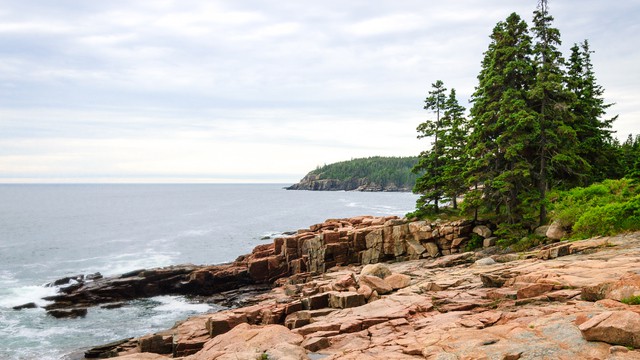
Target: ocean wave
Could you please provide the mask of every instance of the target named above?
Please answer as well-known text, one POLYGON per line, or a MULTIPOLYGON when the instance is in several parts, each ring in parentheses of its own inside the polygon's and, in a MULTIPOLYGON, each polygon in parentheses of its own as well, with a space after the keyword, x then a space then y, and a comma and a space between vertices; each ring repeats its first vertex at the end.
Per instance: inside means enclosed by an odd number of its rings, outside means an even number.
POLYGON ((57 293, 58 289, 54 287, 49 287, 33 285, 28 286, 16 287, 6 289, 0 296, 0 308, 9 308, 33 302, 40 307, 46 306, 50 302, 43 300, 43 297, 52 296, 57 293))
POLYGON ((157 311, 164 312, 173 312, 204 313, 214 309, 210 304, 202 303, 196 303, 188 302, 184 297, 174 296, 159 296, 151 299, 160 303, 161 304, 153 308, 157 311))

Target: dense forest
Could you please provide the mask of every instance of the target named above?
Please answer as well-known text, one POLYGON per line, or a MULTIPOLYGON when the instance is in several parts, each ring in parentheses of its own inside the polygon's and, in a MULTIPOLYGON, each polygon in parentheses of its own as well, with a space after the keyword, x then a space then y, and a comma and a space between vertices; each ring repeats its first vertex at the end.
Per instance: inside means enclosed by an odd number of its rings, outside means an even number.
POLYGON ((290 189, 331 190, 356 190, 359 186, 366 190, 387 190, 391 189, 409 191, 414 187, 417 176, 411 170, 418 161, 418 157, 377 157, 354 159, 321 166, 312 171, 298 184, 294 185, 290 189), (321 181, 330 181, 329 186, 319 187, 315 184, 321 181))
POLYGON ((640 136, 630 135, 622 145, 613 135, 612 124, 618 116, 606 117, 607 111, 612 105, 605 102, 603 87, 597 83, 591 56, 593 52, 587 40, 572 45, 568 59, 560 52, 561 32, 555 28, 545 0, 540 0, 530 27, 516 12, 497 23, 490 36, 491 42, 485 52, 469 111, 459 104, 455 89, 447 90, 443 81, 433 83, 423 106, 432 117, 417 127, 418 137, 432 139, 430 147, 421 153, 413 171, 419 175, 413 192, 421 194, 413 217, 440 217, 444 212, 491 218, 499 227, 498 234, 517 238, 532 232, 535 227, 549 223, 550 217, 559 215, 551 210, 565 206, 557 202, 578 196, 580 189, 599 185, 598 193, 602 198, 604 189, 614 192, 624 187, 626 196, 615 198, 621 202, 617 215, 637 222, 624 229, 640 228, 640 202, 639 187, 625 182, 623 186, 608 182, 605 187, 599 184, 607 179, 638 179, 640 175, 640 136), (443 201, 452 206, 442 209, 443 201), (464 200, 460 205, 457 200, 462 196, 464 200))

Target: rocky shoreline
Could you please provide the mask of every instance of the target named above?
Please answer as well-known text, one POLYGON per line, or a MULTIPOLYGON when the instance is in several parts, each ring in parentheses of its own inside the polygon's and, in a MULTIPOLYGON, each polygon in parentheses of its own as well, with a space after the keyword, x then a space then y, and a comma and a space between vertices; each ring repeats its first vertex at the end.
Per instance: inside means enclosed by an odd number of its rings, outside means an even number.
POLYGON ((300 230, 293 236, 278 238, 229 264, 213 266, 182 266, 138 271, 113 278, 99 278, 76 284, 53 300, 50 311, 72 311, 98 305, 113 306, 136 297, 153 296, 163 293, 209 296, 228 303, 234 309, 191 317, 168 330, 87 350, 85 357, 119 356, 124 359, 362 359, 638 359, 640 344, 640 306, 622 303, 640 294, 640 233, 574 242, 558 242, 528 253, 502 255, 494 245, 490 224, 466 222, 432 223, 388 217, 363 217, 335 219, 300 230), (476 252, 464 252, 465 247, 472 237, 483 239, 484 249, 476 252))
POLYGON ((333 179, 320 179, 320 176, 315 174, 308 174, 299 182, 288 187, 285 187, 286 190, 298 190, 321 191, 351 191, 374 192, 411 192, 412 188, 398 186, 395 184, 380 185, 365 178, 343 180, 333 179))

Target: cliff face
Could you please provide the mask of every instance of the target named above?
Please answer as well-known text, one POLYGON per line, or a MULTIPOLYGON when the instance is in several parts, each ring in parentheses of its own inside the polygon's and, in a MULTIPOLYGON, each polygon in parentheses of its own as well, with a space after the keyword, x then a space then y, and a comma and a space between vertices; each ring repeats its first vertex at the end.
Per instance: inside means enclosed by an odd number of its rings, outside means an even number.
POLYGON ((315 174, 307 174, 301 181, 286 188, 288 190, 300 190, 323 191, 368 191, 377 192, 381 191, 392 192, 409 192, 412 190, 407 187, 399 187, 393 183, 383 186, 375 183, 366 178, 342 180, 334 179, 320 179, 320 176, 315 174))

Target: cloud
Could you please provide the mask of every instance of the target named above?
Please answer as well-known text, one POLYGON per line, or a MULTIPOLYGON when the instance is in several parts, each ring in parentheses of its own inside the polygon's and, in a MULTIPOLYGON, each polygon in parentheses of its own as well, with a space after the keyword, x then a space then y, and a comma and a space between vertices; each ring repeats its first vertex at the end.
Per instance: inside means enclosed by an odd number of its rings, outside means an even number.
MULTIPOLYGON (((249 0, 238 2, 183 0, 84 2, 52 1, 0 2, 0 39, 2 43, 0 65, 0 169, 5 179, 139 178, 271 178, 296 180, 317 165, 367 155, 416 155, 426 144, 415 139, 415 126, 429 116, 421 106, 431 83, 441 78, 448 88, 455 87, 463 105, 471 94, 492 27, 515 10, 528 21, 536 5, 501 0, 428 3, 417 0, 397 2, 361 0, 313 2, 249 0)), ((567 48, 587 37, 591 41, 596 72, 608 102, 617 102, 610 112, 621 114, 615 128, 622 134, 637 132, 640 80, 635 68, 640 56, 637 19, 640 14, 640 5, 634 2, 570 1, 549 3, 567 48)))

